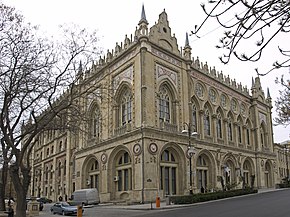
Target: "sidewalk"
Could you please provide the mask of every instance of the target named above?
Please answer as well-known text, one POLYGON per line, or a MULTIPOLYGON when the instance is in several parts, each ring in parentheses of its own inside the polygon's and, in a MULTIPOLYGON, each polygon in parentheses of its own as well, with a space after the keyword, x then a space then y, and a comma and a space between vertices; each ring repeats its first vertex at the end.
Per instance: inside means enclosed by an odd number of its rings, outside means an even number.
MULTIPOLYGON (((110 209, 113 208, 122 209, 141 210, 147 210, 168 209, 172 209, 186 207, 191 206, 195 206, 202 203, 186 204, 176 204, 166 205, 166 203, 165 201, 161 201, 160 204, 160 208, 156 207, 156 203, 155 202, 142 204, 126 205, 127 204, 121 205, 115 205, 111 203, 109 204, 100 204, 98 205, 103 207, 101 208, 106 208, 110 209)), ((266 188, 264 189, 258 189, 258 193, 265 193, 275 191, 282 190, 284 189, 266 188)), ((215 200, 211 200, 213 201, 201 202, 203 203, 207 203, 217 201, 215 200)), ((221 200, 231 199, 229 198, 225 198, 221 200)), ((245 196, 249 196, 247 195, 242 195, 245 196)))

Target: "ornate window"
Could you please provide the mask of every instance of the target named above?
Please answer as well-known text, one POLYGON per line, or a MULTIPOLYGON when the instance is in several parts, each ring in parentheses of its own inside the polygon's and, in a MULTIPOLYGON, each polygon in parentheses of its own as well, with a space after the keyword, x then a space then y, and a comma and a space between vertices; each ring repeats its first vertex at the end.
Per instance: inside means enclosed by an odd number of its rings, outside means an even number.
POLYGON ((251 166, 249 161, 247 159, 244 163, 243 168, 243 174, 244 184, 248 186, 250 186, 251 182, 251 166))
POLYGON ((218 113, 217 118, 216 126, 217 130, 216 128, 217 134, 217 138, 222 139, 222 118, 220 113, 218 113))
POLYGON ((216 99, 217 95, 216 91, 212 89, 210 89, 209 94, 209 99, 212 103, 216 103, 216 99))
POLYGON ((231 102, 231 109, 233 112, 237 112, 237 107, 238 109, 237 102, 235 99, 232 99, 231 102))
POLYGON ((51 165, 50 170, 50 179, 53 179, 53 165, 51 165))
POLYGON ((238 141, 241 145, 242 141, 242 122, 240 119, 238 126, 238 141))
POLYGON ((59 161, 58 166, 58 176, 61 177, 61 170, 62 164, 61 166, 61 161, 59 161))
POLYGON ((99 172, 100 174, 99 168, 99 164, 97 160, 93 159, 92 159, 89 164, 88 167, 89 171, 88 172, 88 177, 89 175, 88 181, 87 183, 90 188, 95 188, 99 189, 99 172))
POLYGON ((97 108, 96 108, 93 113, 91 127, 91 133, 92 137, 98 137, 96 138, 100 137, 101 121, 101 117, 100 110, 97 108))
POLYGON ((198 131, 197 126, 198 126, 197 123, 197 109, 195 105, 193 105, 192 108, 192 124, 194 128, 193 130, 196 131, 198 131))
POLYGON ((132 188, 132 175, 131 162, 131 158, 128 153, 129 152, 124 152, 119 158, 117 161, 116 170, 117 175, 118 179, 117 184, 117 190, 120 191, 124 191, 131 190, 132 188))
POLYGON ((170 99, 167 88, 166 89, 163 85, 160 89, 159 107, 159 119, 165 122, 170 122, 170 99))
POLYGON ((165 195, 173 195, 177 194, 177 171, 178 163, 176 158, 174 154, 171 150, 165 149, 161 155, 160 172, 160 189, 163 190, 165 195))
POLYGON ((233 141, 233 125, 231 117, 228 117, 228 139, 229 141, 233 141))
POLYGON ((244 117, 245 116, 246 110, 246 108, 244 104, 241 104, 240 111, 241 109, 241 113, 244 117))
POLYGON ((131 122, 132 120, 132 97, 130 91, 127 89, 125 93, 123 94, 121 102, 121 109, 120 107, 121 115, 121 119, 122 125, 126 125, 126 124, 131 122))
POLYGON ((206 155, 202 154, 204 155, 199 156, 197 162, 197 185, 198 189, 202 189, 202 188, 206 189, 208 188, 209 178, 209 163, 206 155))
POLYGON ((223 108, 226 108, 227 106, 227 99, 225 95, 223 94, 222 93, 221 97, 220 101, 221 99, 220 103, 223 108))
POLYGON ((250 129, 249 125, 247 125, 246 134, 247 141, 247 145, 251 145, 251 138, 250 133, 250 129))
POLYGON ((203 86, 199 83, 197 83, 196 86, 195 91, 196 95, 200 98, 203 98, 204 96, 204 90, 203 86))
POLYGON ((66 176, 66 161, 65 159, 64 164, 63 175, 66 176))
POLYGON ((204 131, 205 135, 210 136, 211 132, 210 117, 210 115, 208 109, 205 111, 204 118, 204 131))

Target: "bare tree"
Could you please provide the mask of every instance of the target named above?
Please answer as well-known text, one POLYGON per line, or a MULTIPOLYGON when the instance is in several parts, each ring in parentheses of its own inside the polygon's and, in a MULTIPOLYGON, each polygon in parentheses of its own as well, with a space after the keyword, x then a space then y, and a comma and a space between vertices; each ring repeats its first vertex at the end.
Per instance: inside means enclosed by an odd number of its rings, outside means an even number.
POLYGON ((64 111, 77 111, 77 99, 91 91, 85 88, 80 88, 77 78, 79 69, 79 63, 81 60, 84 68, 94 60, 99 53, 97 45, 98 39, 95 32, 88 34, 86 30, 73 27, 61 27, 62 35, 58 41, 56 41, 43 37, 37 27, 25 22, 23 16, 16 12, 15 9, 1 4, 0 7, 0 76, 1 80, 0 87, 0 128, 1 142, 4 162, 10 167, 9 173, 13 182, 13 185, 17 193, 17 198, 16 216, 21 217, 26 216, 26 196, 31 178, 31 167, 29 157, 34 145, 38 140, 38 135, 43 131, 51 127, 58 127, 57 120, 64 111))
MULTIPOLYGON (((290 0, 216 0, 209 0, 207 5, 202 3, 201 6, 206 15, 206 17, 200 26, 196 25, 194 31, 191 31, 191 33, 198 36, 201 30, 205 25, 209 18, 214 18, 225 30, 223 35, 220 39, 219 43, 216 47, 224 50, 224 55, 220 57, 221 62, 228 63, 233 55, 241 61, 249 61, 254 62, 259 61, 266 47, 280 35, 289 34, 290 30, 290 0), (253 41, 255 43, 248 50, 244 51, 244 44, 251 45, 253 41)), ((290 52, 289 48, 284 48, 277 46, 277 48, 281 55, 281 60, 273 60, 273 67, 265 73, 259 73, 257 68, 257 73, 260 75, 264 75, 275 69, 283 67, 290 67, 290 52)))
POLYGON ((277 77, 276 82, 282 85, 283 89, 284 90, 279 90, 279 96, 275 102, 277 115, 274 119, 277 125, 284 125, 285 127, 289 125, 290 123, 290 80, 288 79, 285 81, 283 77, 283 75, 279 82, 279 80, 277 77))

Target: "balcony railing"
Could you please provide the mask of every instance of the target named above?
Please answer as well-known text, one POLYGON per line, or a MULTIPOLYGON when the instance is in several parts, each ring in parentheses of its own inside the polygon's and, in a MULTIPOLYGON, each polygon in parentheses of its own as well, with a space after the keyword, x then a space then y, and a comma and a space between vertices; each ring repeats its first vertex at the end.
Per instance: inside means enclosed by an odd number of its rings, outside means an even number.
POLYGON ((168 123, 169 122, 160 121, 159 123, 159 127, 165 131, 172 132, 177 132, 177 130, 178 128, 176 124, 168 123))

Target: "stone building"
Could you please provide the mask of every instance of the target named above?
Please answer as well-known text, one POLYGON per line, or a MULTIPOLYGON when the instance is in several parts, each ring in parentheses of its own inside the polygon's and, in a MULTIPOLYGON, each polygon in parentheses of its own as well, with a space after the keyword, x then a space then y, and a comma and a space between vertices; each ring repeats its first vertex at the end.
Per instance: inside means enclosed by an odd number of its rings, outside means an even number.
POLYGON ((53 130, 44 132, 33 152, 33 176, 31 194, 45 196, 55 200, 60 196, 70 196, 75 189, 98 187, 101 202, 115 201, 146 202, 155 200, 156 196, 163 198, 167 195, 180 195, 199 192, 202 187, 208 191, 226 188, 249 186, 261 188, 269 188, 274 186, 277 179, 276 156, 274 152, 271 110, 272 104, 269 90, 266 97, 262 89, 259 78, 252 79, 252 86, 250 90, 198 59, 191 57, 191 47, 186 33, 184 48, 178 48, 177 40, 171 30, 165 10, 160 14, 157 22, 150 29, 142 6, 141 18, 133 35, 125 37, 124 42, 117 44, 114 50, 107 52, 106 56, 101 58, 87 71, 80 70, 77 81, 84 87, 91 85, 95 87, 95 92, 87 95, 78 102, 85 112, 88 120, 78 124, 81 130, 53 130))

